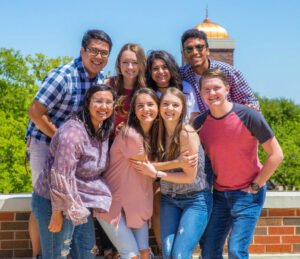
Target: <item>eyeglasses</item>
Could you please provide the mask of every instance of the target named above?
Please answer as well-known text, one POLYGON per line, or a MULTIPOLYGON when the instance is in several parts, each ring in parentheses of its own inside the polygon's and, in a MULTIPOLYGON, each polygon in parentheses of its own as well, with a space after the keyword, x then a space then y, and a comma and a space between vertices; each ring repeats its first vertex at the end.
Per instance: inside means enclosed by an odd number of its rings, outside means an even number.
POLYGON ((97 105, 98 106, 102 106, 106 105, 108 108, 112 108, 114 104, 114 102, 110 100, 102 99, 92 99, 92 103, 97 105))
POLYGON ((86 47, 86 49, 89 55, 90 54, 91 56, 95 56, 96 57, 99 53, 101 56, 101 57, 105 58, 109 56, 109 52, 104 50, 100 50, 96 48, 94 48, 86 47))
POLYGON ((188 46, 184 47, 184 51, 188 54, 191 54, 194 50, 195 48, 199 54, 200 53, 201 53, 206 46, 205 45, 197 44, 199 45, 192 46, 188 46))

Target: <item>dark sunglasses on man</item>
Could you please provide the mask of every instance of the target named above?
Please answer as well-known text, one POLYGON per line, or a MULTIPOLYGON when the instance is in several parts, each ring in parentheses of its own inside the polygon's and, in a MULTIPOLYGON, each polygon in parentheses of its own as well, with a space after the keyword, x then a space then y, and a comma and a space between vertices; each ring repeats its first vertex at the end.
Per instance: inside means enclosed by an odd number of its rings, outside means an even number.
POLYGON ((188 46, 184 47, 184 52, 188 53, 186 54, 191 54, 194 50, 195 48, 197 52, 200 53, 202 52, 205 47, 206 49, 206 46, 205 45, 197 44, 199 45, 192 46, 188 46))

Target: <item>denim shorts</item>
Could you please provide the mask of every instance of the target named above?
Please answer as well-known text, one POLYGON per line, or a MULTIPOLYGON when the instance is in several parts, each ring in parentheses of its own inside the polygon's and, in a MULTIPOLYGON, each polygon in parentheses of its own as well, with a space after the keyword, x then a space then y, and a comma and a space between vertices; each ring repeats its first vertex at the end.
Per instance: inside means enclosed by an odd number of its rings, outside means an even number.
POLYGON ((111 241, 117 249, 120 254, 121 259, 126 259, 135 256, 139 255, 139 250, 149 249, 149 241, 148 224, 146 223, 140 228, 131 228, 127 227, 125 220, 123 213, 120 220, 118 226, 114 226, 101 219, 97 219, 111 241))

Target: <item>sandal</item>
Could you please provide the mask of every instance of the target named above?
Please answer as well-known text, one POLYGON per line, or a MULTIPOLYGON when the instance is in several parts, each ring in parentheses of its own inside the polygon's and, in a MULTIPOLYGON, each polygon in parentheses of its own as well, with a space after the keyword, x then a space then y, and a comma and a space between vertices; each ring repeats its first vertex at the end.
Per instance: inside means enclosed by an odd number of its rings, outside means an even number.
POLYGON ((108 253, 104 253, 104 259, 120 259, 120 255, 119 254, 117 251, 108 251, 108 253))

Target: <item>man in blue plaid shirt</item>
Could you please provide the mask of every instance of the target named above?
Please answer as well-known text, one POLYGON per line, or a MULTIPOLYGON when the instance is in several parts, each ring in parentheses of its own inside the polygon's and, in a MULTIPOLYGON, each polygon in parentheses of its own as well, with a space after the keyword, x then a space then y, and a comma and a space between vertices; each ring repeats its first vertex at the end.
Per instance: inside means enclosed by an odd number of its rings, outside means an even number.
MULTIPOLYGON (((89 87, 95 83, 103 83, 104 77, 101 71, 106 66, 112 46, 112 42, 110 38, 104 31, 98 30, 88 30, 83 37, 80 52, 80 57, 75 59, 69 63, 54 69, 46 76, 34 99, 29 108, 29 113, 30 120, 26 132, 26 136, 30 158, 30 165, 32 173, 32 184, 34 185, 43 168, 51 139, 57 129, 63 124, 70 114, 79 110, 82 104, 84 95, 89 87)), ((38 256, 40 252, 39 236, 36 222, 32 213, 29 222, 29 232, 31 237, 32 243, 33 256, 38 256)))
POLYGON ((249 106, 259 110, 259 103, 242 74, 238 69, 226 63, 208 59, 209 51, 207 36, 203 31, 199 31, 195 29, 191 29, 184 32, 181 38, 182 49, 185 60, 188 64, 180 68, 182 79, 190 83, 194 89, 201 114, 208 109, 206 105, 200 96, 199 83, 201 76, 207 69, 218 68, 225 74, 230 87, 230 92, 228 96, 229 101, 249 106))

